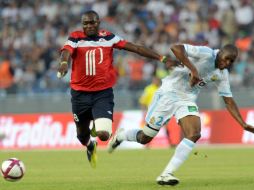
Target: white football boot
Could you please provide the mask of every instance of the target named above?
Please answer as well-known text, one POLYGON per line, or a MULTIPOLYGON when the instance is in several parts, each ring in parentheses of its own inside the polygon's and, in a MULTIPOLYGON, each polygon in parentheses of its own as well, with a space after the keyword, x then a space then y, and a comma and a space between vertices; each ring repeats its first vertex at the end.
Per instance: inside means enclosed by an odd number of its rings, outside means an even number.
POLYGON ((123 130, 123 128, 119 129, 118 129, 115 134, 114 136, 113 134, 113 136, 110 140, 108 144, 108 153, 112 153, 121 143, 122 141, 117 140, 117 137, 118 133, 122 132, 123 130))
POLYGON ((169 173, 167 174, 166 174, 158 176, 156 180, 159 185, 169 185, 173 186, 178 184, 179 183, 179 179, 173 176, 175 175, 169 173))

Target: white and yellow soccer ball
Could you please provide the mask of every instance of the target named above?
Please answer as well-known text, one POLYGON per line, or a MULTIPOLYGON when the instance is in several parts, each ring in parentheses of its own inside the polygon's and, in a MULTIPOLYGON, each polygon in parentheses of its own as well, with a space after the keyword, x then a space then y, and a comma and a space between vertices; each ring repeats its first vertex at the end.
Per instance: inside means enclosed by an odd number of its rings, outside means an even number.
POLYGON ((3 177, 5 180, 14 182, 19 180, 24 176, 25 172, 25 167, 24 163, 20 160, 16 158, 10 158, 10 159, 3 161, 1 167, 1 173, 3 177))

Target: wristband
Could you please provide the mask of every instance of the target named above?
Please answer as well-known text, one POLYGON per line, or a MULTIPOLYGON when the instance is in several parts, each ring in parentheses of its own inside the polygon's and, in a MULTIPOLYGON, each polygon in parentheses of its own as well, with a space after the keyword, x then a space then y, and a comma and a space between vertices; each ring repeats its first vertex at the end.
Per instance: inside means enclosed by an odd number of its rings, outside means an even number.
POLYGON ((60 62, 60 65, 64 65, 64 64, 68 65, 68 62, 67 61, 64 61, 60 62))
POLYGON ((59 72, 57 72, 57 78, 61 78, 62 76, 63 75, 59 72))
POLYGON ((165 63, 167 62, 167 57, 165 56, 161 56, 160 61, 160 62, 165 63))

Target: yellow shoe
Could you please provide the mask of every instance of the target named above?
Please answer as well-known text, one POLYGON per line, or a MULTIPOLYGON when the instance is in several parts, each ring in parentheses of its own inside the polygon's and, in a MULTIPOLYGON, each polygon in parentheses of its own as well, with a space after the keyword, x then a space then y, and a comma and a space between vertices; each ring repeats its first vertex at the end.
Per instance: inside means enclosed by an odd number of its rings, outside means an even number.
POLYGON ((96 152, 97 146, 97 142, 95 141, 93 141, 94 147, 92 151, 87 149, 87 157, 89 161, 92 168, 96 168, 97 162, 97 156, 96 152))

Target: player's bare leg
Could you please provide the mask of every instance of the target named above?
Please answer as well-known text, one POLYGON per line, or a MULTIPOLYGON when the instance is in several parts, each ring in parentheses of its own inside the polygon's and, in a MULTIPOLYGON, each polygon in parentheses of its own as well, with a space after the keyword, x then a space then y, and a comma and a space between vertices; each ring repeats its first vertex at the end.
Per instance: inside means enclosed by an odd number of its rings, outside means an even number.
POLYGON ((102 141, 106 141, 111 137, 112 131, 112 119, 106 118, 96 118, 94 121, 96 133, 98 138, 102 141))

